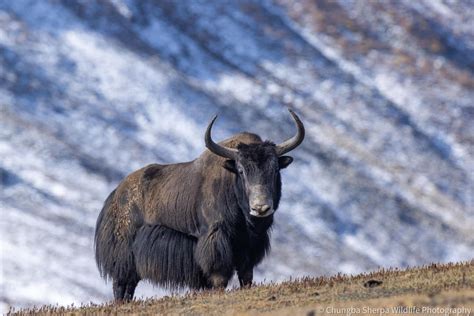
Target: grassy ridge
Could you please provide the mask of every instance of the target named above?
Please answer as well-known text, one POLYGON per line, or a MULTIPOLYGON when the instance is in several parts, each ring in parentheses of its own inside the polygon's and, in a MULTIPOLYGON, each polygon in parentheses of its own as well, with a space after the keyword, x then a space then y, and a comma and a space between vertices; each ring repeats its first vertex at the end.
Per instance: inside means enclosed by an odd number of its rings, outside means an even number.
POLYGON ((171 314, 216 315, 230 314, 249 315, 268 313, 274 315, 295 315, 346 314, 351 311, 355 314, 366 313, 379 314, 396 313, 389 307, 404 306, 405 311, 412 311, 412 314, 433 314, 441 309, 428 309, 432 308, 465 308, 466 313, 469 307, 474 314, 474 261, 452 264, 435 264, 416 268, 402 269, 383 269, 375 272, 349 276, 340 274, 330 277, 307 278, 275 284, 266 284, 243 290, 237 289, 223 292, 209 291, 190 293, 184 296, 139 300, 124 304, 89 305, 78 307, 64 307, 44 306, 37 308, 21 310, 16 313, 23 315, 38 314, 75 314, 119 314, 128 313, 140 315, 171 314))

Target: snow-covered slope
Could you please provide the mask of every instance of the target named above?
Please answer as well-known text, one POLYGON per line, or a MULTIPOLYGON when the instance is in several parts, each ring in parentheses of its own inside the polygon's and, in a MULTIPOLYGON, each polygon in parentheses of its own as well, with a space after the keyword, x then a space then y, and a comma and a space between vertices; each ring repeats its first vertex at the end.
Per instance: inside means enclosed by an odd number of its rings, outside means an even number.
MULTIPOLYGON (((296 162, 283 173, 283 197, 273 232, 272 253, 257 270, 257 280, 279 280, 293 276, 363 271, 380 266, 402 266, 471 259, 474 248, 473 163, 474 127, 474 9, 470 1, 392 1, 388 2, 279 0, 271 1, 141 1, 137 0, 69 1, 0 1, 0 154, 1 250, 0 301, 3 307, 49 303, 100 302, 111 298, 111 288, 99 278, 92 252, 94 224, 105 197, 126 174, 150 162, 167 163, 190 160, 204 151, 203 132, 212 114, 220 114, 214 134, 217 140, 246 129, 278 142, 295 132, 285 107, 292 107, 303 119, 308 131, 304 144, 292 153, 296 162)), ((163 291, 140 285, 137 295, 159 294, 163 291)))

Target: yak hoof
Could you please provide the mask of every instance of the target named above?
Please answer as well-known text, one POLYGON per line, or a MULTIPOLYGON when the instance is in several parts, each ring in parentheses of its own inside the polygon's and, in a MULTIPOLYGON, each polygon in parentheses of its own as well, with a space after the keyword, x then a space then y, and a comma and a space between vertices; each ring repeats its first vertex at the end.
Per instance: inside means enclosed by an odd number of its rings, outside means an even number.
POLYGON ((113 289, 114 297, 115 301, 120 302, 128 302, 132 300, 134 295, 135 290, 138 283, 138 281, 137 280, 133 280, 128 282, 119 282, 115 280, 114 279, 113 285, 113 289))
POLYGON ((252 286, 253 276, 253 272, 254 271, 250 270, 243 273, 239 272, 238 275, 239 282, 242 289, 245 288, 249 288, 252 286))
POLYGON ((211 274, 210 279, 212 286, 212 288, 217 289, 225 289, 227 285, 228 281, 228 278, 220 274, 211 274))

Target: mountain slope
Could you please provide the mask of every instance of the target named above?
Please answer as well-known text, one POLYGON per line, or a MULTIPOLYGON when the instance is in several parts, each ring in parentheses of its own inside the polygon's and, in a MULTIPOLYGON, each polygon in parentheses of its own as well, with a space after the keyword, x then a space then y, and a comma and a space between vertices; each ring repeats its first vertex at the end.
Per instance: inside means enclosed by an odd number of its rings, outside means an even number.
MULTIPOLYGON (((474 20, 471 2, 400 1, 384 3, 349 1, 242 1, 225 3, 115 0, 95 2, 0 1, 0 119, 1 224, 2 304, 24 306, 43 303, 100 302, 111 297, 111 286, 100 281, 93 258, 92 245, 95 220, 106 196, 126 174, 150 162, 169 163, 194 159, 204 150, 203 133, 208 120, 218 112, 214 138, 220 139, 246 129, 278 142, 295 132, 285 107, 292 107, 303 119, 308 132, 304 144, 292 153, 296 162, 283 173, 283 197, 273 232, 272 253, 257 270, 257 280, 281 280, 290 276, 317 275, 339 272, 354 273, 381 266, 403 266, 471 259, 474 248, 473 225, 474 65, 474 20)), ((162 293, 142 286, 137 294, 162 293)))

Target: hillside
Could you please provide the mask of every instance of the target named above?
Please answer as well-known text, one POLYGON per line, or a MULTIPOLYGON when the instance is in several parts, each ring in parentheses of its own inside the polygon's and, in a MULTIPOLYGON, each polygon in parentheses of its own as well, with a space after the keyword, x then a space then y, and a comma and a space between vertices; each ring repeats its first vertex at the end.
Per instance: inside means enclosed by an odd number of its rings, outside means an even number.
POLYGON ((125 313, 139 315, 189 314, 194 315, 254 315, 258 314, 279 315, 305 315, 356 314, 394 314, 404 309, 413 312, 399 314, 450 314, 467 315, 474 310, 474 262, 467 263, 449 264, 445 265, 437 264, 404 270, 396 269, 383 270, 354 276, 338 275, 330 277, 308 278, 276 284, 259 285, 250 289, 221 292, 212 291, 188 294, 180 297, 173 296, 160 299, 141 299, 125 304, 111 304, 62 308, 46 306, 28 310, 18 311, 18 315, 47 314, 92 314, 104 315, 125 313))
MULTIPOLYGON (((474 10, 472 1, 428 0, 369 1, 337 0, 148 1, 139 0, 66 1, 0 0, 0 313, 10 306, 23 307, 46 304, 101 303, 111 299, 111 286, 100 279, 93 257, 93 229, 104 199, 125 175, 147 164, 190 161, 204 151, 203 133, 211 116, 220 114, 212 134, 217 141, 241 131, 250 131, 279 143, 295 132, 286 108, 293 108, 308 128, 304 143, 291 153, 295 162, 282 172, 283 193, 272 233, 272 251, 254 273, 259 282, 279 281, 291 277, 330 275, 339 272, 353 274, 384 267, 404 267, 472 259, 474 251, 474 208, 473 204, 474 172, 474 10)), ((143 285, 138 288, 138 295, 165 295, 169 293, 143 285)))

